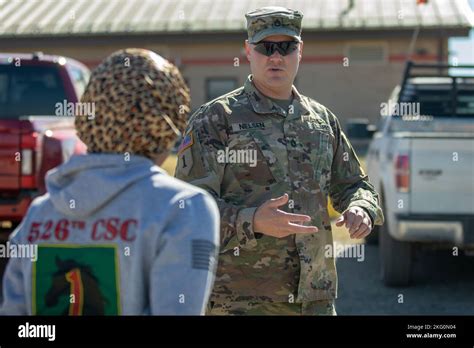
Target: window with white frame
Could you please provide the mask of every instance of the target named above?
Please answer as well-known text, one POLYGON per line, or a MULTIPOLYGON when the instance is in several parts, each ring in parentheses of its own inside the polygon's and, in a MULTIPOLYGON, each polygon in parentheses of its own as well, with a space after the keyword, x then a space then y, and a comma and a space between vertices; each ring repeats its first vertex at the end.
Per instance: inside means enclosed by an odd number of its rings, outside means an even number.
POLYGON ((349 59, 349 64, 356 63, 368 64, 373 63, 385 63, 387 60, 387 46, 383 43, 351 43, 346 46, 345 52, 345 56, 349 59))
POLYGON ((208 101, 212 100, 233 90, 237 88, 237 78, 227 77, 218 77, 214 78, 208 78, 206 81, 206 97, 208 101))

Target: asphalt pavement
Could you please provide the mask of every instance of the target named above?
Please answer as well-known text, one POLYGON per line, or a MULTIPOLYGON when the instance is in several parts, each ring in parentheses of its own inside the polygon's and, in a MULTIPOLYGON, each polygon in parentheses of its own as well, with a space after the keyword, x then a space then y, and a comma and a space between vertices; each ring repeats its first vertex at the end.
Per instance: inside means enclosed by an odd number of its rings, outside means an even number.
MULTIPOLYGON (((453 256, 451 250, 421 250, 416 253, 413 271, 413 284, 407 287, 391 288, 384 286, 380 278, 378 246, 370 245, 364 245, 364 261, 360 262, 354 257, 339 257, 336 262, 339 279, 339 290, 336 308, 338 315, 474 315, 474 257, 464 255, 461 250, 458 256, 453 256)), ((353 245, 348 244, 347 248, 357 248, 353 245)))

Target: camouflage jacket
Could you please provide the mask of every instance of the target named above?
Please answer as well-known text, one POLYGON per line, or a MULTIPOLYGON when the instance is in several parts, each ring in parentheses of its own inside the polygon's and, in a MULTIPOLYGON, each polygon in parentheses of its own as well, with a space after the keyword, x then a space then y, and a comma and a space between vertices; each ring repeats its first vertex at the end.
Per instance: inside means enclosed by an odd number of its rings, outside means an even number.
POLYGON ((221 216, 221 247, 215 285, 211 301, 246 301, 301 302, 332 299, 337 296, 337 277, 334 257, 325 257, 325 246, 333 243, 331 227, 327 207, 327 199, 330 195, 335 210, 342 212, 353 206, 364 207, 375 224, 383 224, 383 215, 378 202, 378 196, 363 170, 351 145, 342 131, 338 120, 328 109, 311 99, 302 95, 293 87, 294 100, 286 111, 256 90, 250 75, 244 86, 204 105, 192 115, 178 153, 176 176, 208 191, 217 201, 221 216), (289 193, 290 201, 282 210, 312 216, 311 224, 320 228, 318 233, 307 235, 293 235, 280 239, 260 234, 253 230, 253 215, 261 203, 284 194, 289 193))

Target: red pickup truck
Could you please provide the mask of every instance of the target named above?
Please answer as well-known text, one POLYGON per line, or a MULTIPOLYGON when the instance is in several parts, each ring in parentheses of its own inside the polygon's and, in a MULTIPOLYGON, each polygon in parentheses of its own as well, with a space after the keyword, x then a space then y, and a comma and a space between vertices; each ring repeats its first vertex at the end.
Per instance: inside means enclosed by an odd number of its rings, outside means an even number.
POLYGON ((84 144, 77 137, 74 128, 74 116, 62 112, 58 114, 58 110, 63 110, 62 106, 77 103, 86 86, 90 73, 86 66, 72 59, 58 56, 50 56, 39 53, 28 54, 0 53, 0 241, 6 239, 8 235, 20 222, 33 198, 45 192, 44 177, 46 172, 65 161, 73 154, 84 153, 86 149, 84 144))

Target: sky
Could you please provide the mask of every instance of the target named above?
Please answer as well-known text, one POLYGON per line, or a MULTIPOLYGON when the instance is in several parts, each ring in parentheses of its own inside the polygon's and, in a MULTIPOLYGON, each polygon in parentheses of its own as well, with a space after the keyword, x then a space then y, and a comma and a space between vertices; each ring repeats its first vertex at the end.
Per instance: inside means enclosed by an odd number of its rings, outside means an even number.
MULTIPOLYGON (((458 64, 469 64, 474 65, 474 29, 471 29, 469 37, 450 38, 449 41, 450 58, 450 62, 453 63, 453 57, 457 57, 458 64)), ((474 0, 468 0, 469 4, 474 12, 474 0)), ((456 69, 456 74, 461 73, 460 69, 456 69)), ((474 75, 474 71, 470 71, 469 75, 474 75)))

